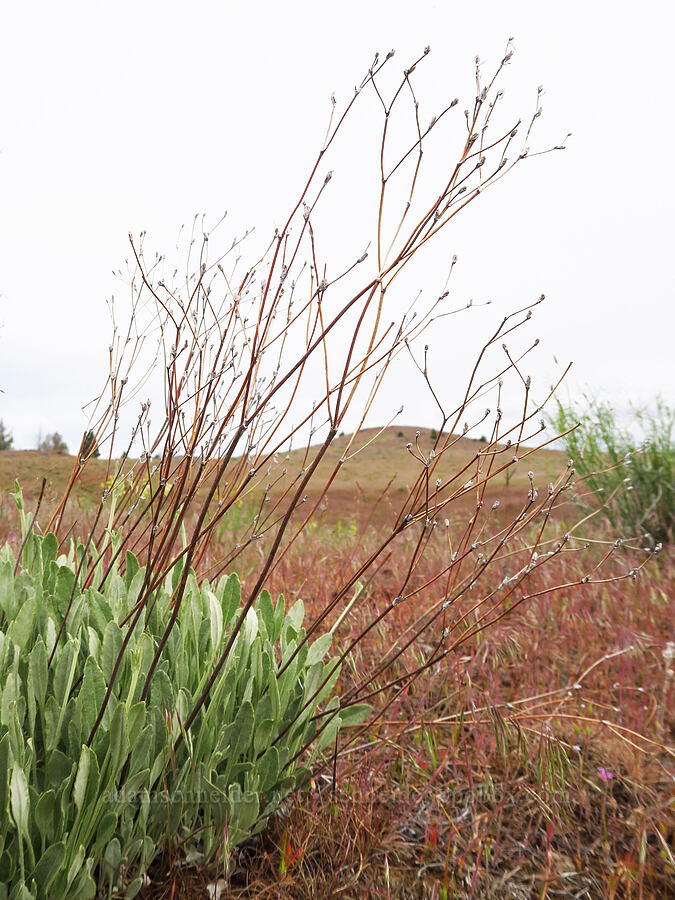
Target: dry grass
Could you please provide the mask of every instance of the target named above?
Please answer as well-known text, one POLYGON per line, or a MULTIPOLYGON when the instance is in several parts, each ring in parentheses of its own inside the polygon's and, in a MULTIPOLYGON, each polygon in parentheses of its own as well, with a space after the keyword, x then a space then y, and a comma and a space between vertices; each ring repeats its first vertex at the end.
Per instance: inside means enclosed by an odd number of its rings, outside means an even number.
MULTIPOLYGON (((670 555, 653 562, 637 580, 582 586, 532 601, 412 683, 371 729, 317 773, 310 791, 294 797, 262 837, 244 846, 227 883, 227 897, 312 898, 317 897, 474 898, 579 897, 642 898, 675 896, 672 749, 675 743, 672 686, 663 652, 672 635, 675 606, 675 566, 670 555)), ((305 531, 274 573, 271 587, 304 600, 310 616, 320 614, 355 555, 382 538, 385 518, 360 516, 382 492, 399 460, 398 479, 404 484, 415 475, 415 463, 404 450, 409 429, 391 429, 355 458, 328 504, 324 521, 305 531)), ((67 477, 69 460, 30 453, 1 453, 4 522, 10 520, 5 491, 15 476, 35 490, 41 470, 49 474, 54 497, 67 477)), ((206 897, 209 874, 180 864, 178 855, 156 865, 144 897, 206 897)), ((352 612, 351 629, 356 635, 393 596, 408 554, 390 560, 367 585, 352 612)), ((403 611, 387 618, 360 643, 350 659, 353 684, 383 656, 406 622, 403 611)), ((598 554, 592 543, 584 554, 570 554, 554 577, 576 582, 598 554)), ((75 507, 85 518, 94 507, 98 462, 88 468, 89 488, 77 493, 75 507)), ((541 475, 560 465, 560 454, 542 451, 538 456, 541 475)), ((210 552, 217 558, 234 536, 224 530, 210 552)), ((416 645, 398 664, 402 675, 424 648, 416 645)), ((516 474, 504 494, 515 501, 524 489, 516 474)), ((545 589, 549 576, 544 568, 529 589, 545 589)), ((471 458, 474 442, 464 441, 456 453, 471 458)), ((634 564, 630 557, 609 563, 617 570, 634 564)), ((434 548, 427 565, 434 569, 434 548)), ((349 675, 340 689, 350 689, 349 675)))
MULTIPOLYGON (((675 612, 675 567, 671 558, 663 558, 641 579, 592 588, 576 587, 568 595, 535 601, 415 683, 369 734, 341 752, 314 780, 312 789, 296 797, 263 837, 243 847, 224 896, 240 898, 389 897, 394 898, 501 898, 560 897, 657 898, 675 896, 672 746, 675 742, 671 681, 663 655, 675 612)), ((307 538, 282 574, 290 594, 300 593, 311 611, 321 611, 330 594, 331 574, 349 562, 350 537, 337 542, 328 529, 307 538)), ((206 896, 207 874, 166 866, 166 859, 156 870, 146 897, 206 896)), ((352 660, 355 674, 387 650, 398 627, 393 620, 358 651, 363 657, 352 660)), ((371 611, 382 603, 387 587, 374 582, 361 602, 371 611)), ((580 560, 572 556, 568 564, 570 581, 576 578, 580 560)), ((357 632, 367 617, 365 608, 352 625, 357 632)))
MULTIPOLYGON (((390 519, 393 506, 401 503, 420 474, 420 463, 406 449, 406 443, 415 441, 418 434, 421 445, 432 447, 435 439, 433 429, 410 426, 392 426, 384 429, 363 429, 350 453, 357 455, 341 466, 339 475, 328 491, 321 513, 324 521, 341 529, 349 529, 352 523, 380 523, 390 519)), ((40 494, 43 476, 48 480, 42 504, 43 515, 50 516, 63 495, 73 467, 72 455, 28 451, 0 451, 0 540, 7 540, 14 517, 14 505, 7 495, 16 480, 20 481, 27 507, 33 509, 40 494)), ((501 499, 500 516, 509 522, 522 505, 522 499, 528 488, 527 470, 532 468, 540 482, 554 480, 564 466, 566 457, 562 451, 542 449, 521 466, 508 470, 490 483, 487 497, 501 499)), ((78 480, 78 489, 68 513, 69 524, 77 521, 82 533, 86 533, 91 515, 99 503, 106 477, 107 461, 103 459, 89 459, 78 480)), ((478 440, 461 438, 446 454, 437 472, 442 477, 464 467, 484 445, 478 440)), ((319 485, 325 483, 353 437, 342 434, 335 439, 317 468, 316 480, 319 485)), ((281 456, 289 475, 273 487, 271 497, 278 497, 305 462, 306 449, 297 449, 281 456)), ((245 509, 254 509, 263 490, 258 482, 245 497, 245 509)), ((199 496, 206 494, 210 481, 206 477, 199 496)))

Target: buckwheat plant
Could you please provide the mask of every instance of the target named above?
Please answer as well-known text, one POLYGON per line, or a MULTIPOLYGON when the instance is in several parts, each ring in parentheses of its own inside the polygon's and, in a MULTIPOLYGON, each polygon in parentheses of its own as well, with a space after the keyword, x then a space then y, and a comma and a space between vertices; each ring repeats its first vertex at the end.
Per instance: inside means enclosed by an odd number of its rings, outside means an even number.
POLYGON ((540 90, 531 116, 496 125, 504 101, 499 82, 512 57, 509 47, 495 73, 485 80, 477 60, 475 95, 464 112, 453 98, 424 125, 413 82, 425 52, 399 76, 392 72, 393 52, 375 60, 347 104, 334 107, 324 143, 290 212, 262 252, 242 261, 251 236, 216 252, 218 235, 196 222, 180 265, 145 251, 146 238, 131 239, 130 316, 126 326, 115 320, 107 382, 96 403, 67 487, 49 522, 27 513, 18 486, 15 495, 22 522, 22 546, 0 553, 0 897, 93 897, 97 892, 135 896, 153 859, 163 851, 228 870, 236 846, 263 827, 285 798, 340 750, 355 744, 416 680, 517 606, 560 587, 527 591, 531 574, 579 546, 574 529, 559 533, 554 512, 575 479, 570 467, 543 488, 529 471, 527 492, 509 522, 501 515, 494 481, 556 438, 543 433, 544 396, 534 403, 525 364, 537 341, 520 338, 542 296, 498 321, 456 396, 445 396, 434 382, 420 338, 439 317, 458 311, 446 286, 428 306, 408 297, 404 277, 428 243, 448 240, 455 217, 532 154, 527 147, 540 112, 540 90), (439 410, 434 440, 409 443, 419 473, 393 514, 388 536, 377 546, 359 548, 322 609, 306 624, 301 601, 288 608, 266 590, 273 576, 319 510, 345 464, 361 451, 359 432, 397 355, 410 356, 439 410), (320 255, 319 224, 333 189, 330 156, 357 105, 367 105, 382 126, 373 146, 358 135, 353 168, 374 158, 378 170, 373 207, 352 212, 353 222, 374 222, 369 248, 336 274, 320 255), (83 534, 66 527, 66 510, 96 448, 107 458, 106 482, 92 521, 83 534), (387 619, 398 623, 389 651, 365 670, 354 663, 359 644, 387 619), (409 560, 391 598, 373 604, 360 587, 375 582, 392 553, 409 560), (451 449, 475 432, 488 437, 463 465, 448 468, 451 449), (430 182, 422 154, 437 142, 449 166, 430 182), (520 395, 521 416, 509 423, 501 410, 509 383, 520 395), (244 509, 248 517, 229 546, 213 540, 244 509), (357 426, 337 460, 327 454, 346 422, 357 426), (155 379, 163 386, 163 409, 143 399, 155 379), (121 423, 131 403, 139 412, 126 442, 121 423), (364 623, 354 636, 351 623, 356 612, 364 623), (399 138, 410 122, 412 130, 404 146, 399 138))

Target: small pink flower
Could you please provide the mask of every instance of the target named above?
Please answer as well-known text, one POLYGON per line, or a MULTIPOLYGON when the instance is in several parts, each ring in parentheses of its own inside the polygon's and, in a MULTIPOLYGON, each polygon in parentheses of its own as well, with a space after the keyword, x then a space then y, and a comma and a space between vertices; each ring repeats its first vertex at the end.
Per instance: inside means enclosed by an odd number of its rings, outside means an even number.
POLYGON ((614 775, 603 767, 600 767, 598 772, 601 778, 606 781, 613 779, 614 775))

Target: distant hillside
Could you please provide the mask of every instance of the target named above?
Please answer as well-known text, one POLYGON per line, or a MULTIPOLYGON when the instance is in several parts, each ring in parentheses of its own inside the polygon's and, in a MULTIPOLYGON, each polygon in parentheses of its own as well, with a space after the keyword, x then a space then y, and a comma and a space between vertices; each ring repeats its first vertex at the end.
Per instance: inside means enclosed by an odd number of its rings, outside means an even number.
MULTIPOLYGON (((386 491, 385 501, 398 507, 424 466, 405 448, 407 443, 417 444, 426 456, 434 443, 431 429, 392 426, 379 433, 377 428, 364 429, 356 438, 327 497, 325 513, 329 520, 359 518, 367 514, 376 500, 386 491)), ((48 479, 44 503, 48 507, 58 499, 66 487, 74 461, 73 456, 30 451, 0 451, 0 487, 4 506, 8 501, 7 492, 13 489, 15 479, 19 479, 29 506, 37 500, 43 476, 48 479)), ((507 485, 506 472, 496 476, 490 488, 490 497, 499 497, 507 510, 520 503, 529 486, 527 472, 532 469, 539 484, 543 486, 556 477, 565 464, 565 455, 561 451, 544 449, 532 454, 512 469, 507 485)), ((84 509, 98 503, 105 478, 106 460, 94 459, 87 464, 74 498, 84 509)), ((467 465, 486 444, 477 440, 461 438, 440 459, 437 475, 445 478, 467 465)), ((352 435, 342 435, 334 441, 318 468, 315 484, 321 484, 344 455, 352 435)), ((303 465, 305 449, 298 449, 289 454, 279 454, 279 470, 284 465, 288 470, 286 478, 272 493, 277 493, 294 478, 303 465)), ((499 466, 507 461, 512 451, 499 456, 499 466)), ((467 469, 466 480, 472 477, 471 469, 467 469)))

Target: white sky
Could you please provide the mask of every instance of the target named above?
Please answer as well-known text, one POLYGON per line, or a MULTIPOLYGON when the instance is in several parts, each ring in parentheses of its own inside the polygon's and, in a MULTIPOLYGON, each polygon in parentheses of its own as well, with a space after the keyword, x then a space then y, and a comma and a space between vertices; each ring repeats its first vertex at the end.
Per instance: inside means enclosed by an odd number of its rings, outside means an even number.
MULTIPOLYGON (((427 2, 267 2, 155 2, 3 3, 0 75, 0 414, 19 448, 35 446, 37 432, 59 430, 74 450, 87 420, 80 407, 96 393, 104 372, 109 335, 108 297, 126 297, 125 287, 113 274, 129 254, 127 234, 147 230, 149 244, 171 257, 179 227, 203 211, 214 221, 227 209, 224 243, 248 227, 267 237, 297 195, 325 133, 332 91, 344 102, 378 50, 397 49, 392 65, 399 71, 431 45, 417 84, 424 122, 456 95, 460 111, 473 102, 473 60, 479 54, 488 72, 500 61, 507 39, 514 35, 516 52, 502 84, 513 119, 533 113, 537 84, 545 85, 540 133, 532 145, 546 146, 573 132, 566 151, 528 160, 453 222, 436 256, 415 274, 416 286, 435 296, 443 286, 448 258, 456 252, 460 261, 451 285, 457 302, 492 300, 492 305, 438 327, 428 339, 440 384, 459 385, 483 336, 504 314, 545 292, 531 335, 542 340, 532 374, 541 391, 557 378, 558 362, 575 361, 564 396, 577 397, 585 387, 620 407, 650 401, 657 392, 675 404, 672 355, 674 326, 672 265, 674 184, 672 115, 674 7, 662 2, 427 2)), ((331 163, 337 215, 326 222, 323 245, 335 252, 335 266, 363 251, 372 207, 359 209, 361 148, 357 129, 369 130, 367 106, 331 163)), ((407 377, 397 368, 377 407, 382 423, 406 400, 407 377)), ((413 393, 400 422, 434 425, 433 404, 413 393)))

